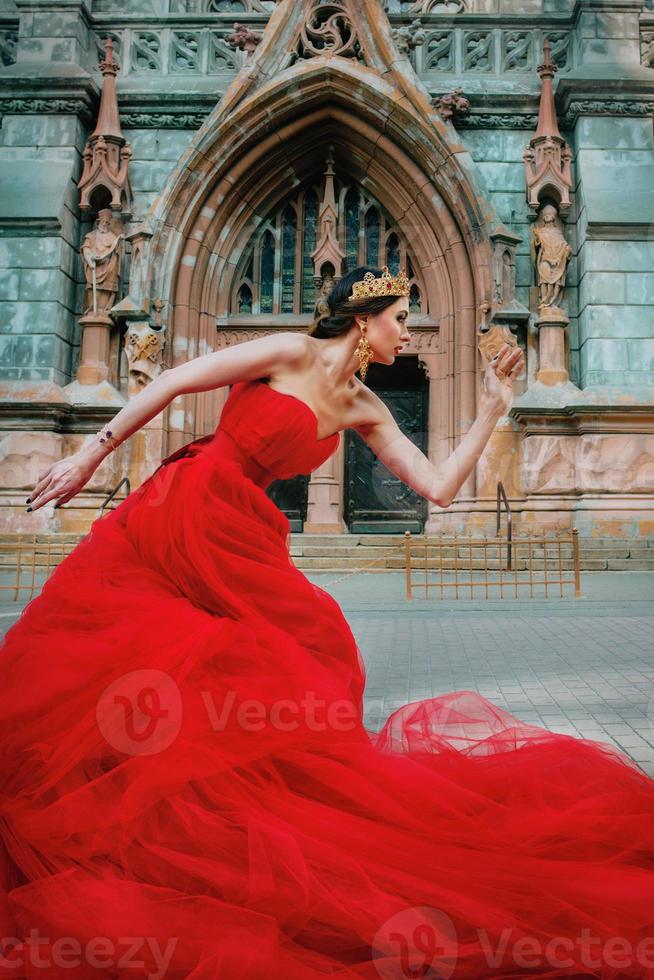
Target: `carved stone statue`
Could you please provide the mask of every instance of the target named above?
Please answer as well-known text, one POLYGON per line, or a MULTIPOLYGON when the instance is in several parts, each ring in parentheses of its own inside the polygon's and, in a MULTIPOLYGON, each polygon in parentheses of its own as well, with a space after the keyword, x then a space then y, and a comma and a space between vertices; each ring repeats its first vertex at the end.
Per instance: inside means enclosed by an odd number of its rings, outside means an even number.
POLYGON ((101 209, 99 213, 94 229, 85 236, 81 249, 87 285, 84 314, 99 313, 107 314, 114 304, 119 287, 120 267, 124 235, 115 233, 112 227, 113 212, 108 209, 101 209))
POLYGON ((567 267, 572 251, 563 234, 563 226, 556 207, 552 204, 546 204, 541 210, 540 215, 532 230, 532 257, 536 266, 539 295, 539 308, 556 308, 565 282, 567 267))

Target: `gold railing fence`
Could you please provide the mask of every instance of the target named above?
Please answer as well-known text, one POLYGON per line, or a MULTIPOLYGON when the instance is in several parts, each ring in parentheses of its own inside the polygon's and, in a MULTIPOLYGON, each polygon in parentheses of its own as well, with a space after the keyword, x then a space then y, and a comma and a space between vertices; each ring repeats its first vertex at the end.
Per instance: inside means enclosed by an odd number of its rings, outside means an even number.
POLYGON ((581 596, 578 529, 555 531, 551 535, 516 537, 507 535, 473 537, 471 532, 466 535, 425 534, 415 539, 409 530, 405 532, 406 599, 413 599, 414 589, 423 588, 427 598, 431 589, 437 589, 441 598, 548 598, 556 592, 563 599, 565 585, 573 586, 575 599, 581 596), (535 587, 542 587, 542 595, 536 595, 535 587))
POLYGON ((27 601, 32 599, 35 593, 56 567, 76 546, 85 535, 77 533, 66 533, 45 532, 28 534, 0 533, 0 592, 13 592, 13 601, 27 601))
MULTIPOLYGON (((13 601, 29 601, 61 561, 70 554, 87 533, 68 532, 14 533, 0 533, 0 593, 13 592, 13 601)), ((130 494, 130 481, 125 476, 105 497, 98 509, 96 519, 101 519, 107 506, 124 485, 126 496, 130 494)))

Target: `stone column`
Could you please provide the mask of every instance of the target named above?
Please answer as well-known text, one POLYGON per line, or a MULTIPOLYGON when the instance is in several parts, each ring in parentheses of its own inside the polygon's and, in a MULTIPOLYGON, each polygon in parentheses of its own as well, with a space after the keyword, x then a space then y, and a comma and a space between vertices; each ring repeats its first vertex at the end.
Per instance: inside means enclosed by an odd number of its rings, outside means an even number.
POLYGON ((325 463, 312 473, 308 489, 308 500, 307 519, 304 525, 304 533, 346 533, 346 528, 343 519, 343 470, 345 433, 342 433, 338 449, 325 463))
POLYGON ((539 333, 539 368, 537 374, 537 381, 550 386, 570 381, 567 366, 565 331, 569 323, 568 317, 559 309, 555 307, 551 309, 546 308, 540 309, 540 317, 536 323, 539 333))
POLYGON ((77 382, 82 385, 97 385, 104 381, 108 381, 110 376, 109 356, 110 352, 110 334, 113 326, 113 322, 108 314, 91 312, 79 320, 82 330, 80 356, 80 361, 77 373, 77 382))

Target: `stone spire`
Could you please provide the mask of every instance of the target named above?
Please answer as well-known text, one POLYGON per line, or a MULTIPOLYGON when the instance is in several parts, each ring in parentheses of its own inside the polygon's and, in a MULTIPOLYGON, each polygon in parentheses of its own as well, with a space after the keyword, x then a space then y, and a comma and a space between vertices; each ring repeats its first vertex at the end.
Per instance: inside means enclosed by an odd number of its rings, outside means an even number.
POLYGON ((527 191, 527 200, 531 209, 538 210, 545 198, 550 198, 556 203, 559 211, 566 212, 570 206, 571 175, 570 170, 571 152, 570 148, 561 135, 557 120, 552 81, 558 68, 551 58, 551 47, 547 38, 544 43, 544 62, 536 68, 542 82, 537 129, 524 155, 527 191))
POLYGON ((112 210, 128 215, 130 211, 132 198, 128 172, 129 162, 133 151, 123 136, 120 122, 116 92, 116 77, 119 67, 114 59, 112 39, 108 38, 106 42, 105 56, 99 67, 103 77, 102 95, 96 128, 88 140, 84 152, 84 167, 82 176, 78 185, 81 193, 80 206, 82 210, 96 210, 98 200, 101 206, 110 206, 112 210))
POLYGON ((327 266, 331 266, 333 278, 338 279, 342 276, 343 263, 345 256, 339 245, 337 237, 337 210, 334 185, 334 147, 330 145, 328 157, 326 163, 324 194, 319 213, 319 237, 317 247, 311 255, 314 266, 314 279, 319 286, 324 278, 324 271, 327 266))

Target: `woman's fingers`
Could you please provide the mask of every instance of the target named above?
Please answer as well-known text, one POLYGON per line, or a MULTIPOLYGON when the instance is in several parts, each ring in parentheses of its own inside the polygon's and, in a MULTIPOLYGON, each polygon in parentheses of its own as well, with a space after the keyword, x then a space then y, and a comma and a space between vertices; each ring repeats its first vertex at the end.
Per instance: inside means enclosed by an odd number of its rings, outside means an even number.
POLYGON ((33 511, 43 504, 44 496, 52 487, 52 481, 49 481, 46 485, 42 487, 36 492, 33 491, 29 498, 30 502, 29 507, 33 511))
POLYGON ((521 349, 517 346, 508 350, 505 354, 501 356, 498 362, 494 366, 495 372, 501 382, 509 376, 513 374, 514 369, 520 365, 523 357, 521 349))
POLYGON ((49 470, 43 476, 39 477, 34 487, 30 496, 33 501, 49 484, 53 478, 53 473, 49 470))
POLYGON ((62 497, 65 492, 65 489, 56 485, 48 489, 37 501, 36 506, 32 505, 32 510, 34 510, 45 505, 53 500, 62 497))

